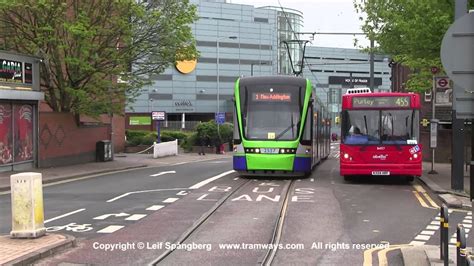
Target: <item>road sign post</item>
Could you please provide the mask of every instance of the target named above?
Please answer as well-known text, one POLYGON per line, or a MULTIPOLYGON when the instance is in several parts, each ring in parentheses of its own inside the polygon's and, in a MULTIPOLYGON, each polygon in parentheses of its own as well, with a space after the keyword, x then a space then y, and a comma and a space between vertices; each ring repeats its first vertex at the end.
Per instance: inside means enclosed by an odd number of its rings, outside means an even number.
POLYGON ((161 143, 160 128, 161 121, 167 120, 166 119, 166 112, 162 111, 152 111, 152 120, 156 121, 157 139, 157 143, 161 143))
MULTIPOLYGON (((474 13, 467 13, 467 0, 456 0, 455 9, 455 21, 450 27, 443 38, 441 48, 441 60, 447 74, 454 83, 453 89, 452 140, 451 188, 455 190, 463 190, 464 186, 463 178, 464 130, 464 119, 474 119, 474 95, 473 91, 474 85, 474 55, 474 23, 474 13)), ((471 179, 474 178, 471 174, 471 179)))
POLYGON ((430 147, 432 150, 432 158, 431 171, 428 172, 428 174, 438 174, 437 171, 434 170, 435 158, 435 150, 437 147, 437 129, 439 121, 440 120, 434 119, 432 119, 430 125, 430 147))

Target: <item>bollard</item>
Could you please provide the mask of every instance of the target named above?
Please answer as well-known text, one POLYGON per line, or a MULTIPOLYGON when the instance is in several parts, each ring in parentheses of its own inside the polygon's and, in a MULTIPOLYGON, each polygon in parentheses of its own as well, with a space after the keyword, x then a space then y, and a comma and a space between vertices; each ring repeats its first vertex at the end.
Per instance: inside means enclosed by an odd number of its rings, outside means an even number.
POLYGON ((11 190, 12 218, 12 230, 9 235, 13 238, 36 238, 44 235, 46 231, 44 225, 43 195, 42 188, 42 177, 41 173, 36 173, 28 172, 26 173, 21 173, 10 176, 11 190))
POLYGON ((440 259, 444 261, 445 266, 449 265, 449 231, 448 233, 449 225, 449 215, 448 208, 447 206, 443 204, 440 211, 440 259))
POLYGON ((459 266, 463 266, 467 264, 466 255, 467 255, 466 244, 466 236, 464 227, 460 224, 458 224, 457 229, 456 235, 457 235, 456 249, 457 259, 457 265, 459 266))

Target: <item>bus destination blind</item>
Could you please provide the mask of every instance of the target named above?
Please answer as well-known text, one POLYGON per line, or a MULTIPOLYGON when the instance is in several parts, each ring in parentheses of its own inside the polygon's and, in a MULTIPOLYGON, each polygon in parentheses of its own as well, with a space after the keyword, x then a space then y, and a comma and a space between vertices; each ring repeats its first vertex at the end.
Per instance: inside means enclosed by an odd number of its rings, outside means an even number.
POLYGON ((352 97, 352 107, 355 108, 397 108, 410 107, 410 96, 401 96, 399 97, 352 97))

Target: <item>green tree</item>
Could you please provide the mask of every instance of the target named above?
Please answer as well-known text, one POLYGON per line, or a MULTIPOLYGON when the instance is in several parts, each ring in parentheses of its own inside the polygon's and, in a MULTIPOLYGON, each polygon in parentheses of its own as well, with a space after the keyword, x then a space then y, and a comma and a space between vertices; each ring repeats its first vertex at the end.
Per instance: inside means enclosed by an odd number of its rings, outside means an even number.
MULTIPOLYGON (((416 91, 420 92, 425 90, 431 88, 431 74, 430 70, 432 66, 436 66, 442 69, 440 57, 440 49, 443 36, 453 21, 454 13, 454 0, 354 0, 354 5, 357 12, 361 14, 360 20, 365 20, 362 29, 368 36, 377 42, 381 51, 391 55, 396 62, 399 62, 409 67, 413 72, 407 84, 407 88, 412 91, 416 91), (361 15, 365 12, 365 16, 361 15)), ((474 8, 474 0, 469 0, 469 6, 474 8)))
POLYGON ((141 87, 150 83, 151 77, 158 74, 178 60, 197 58, 197 53, 190 25, 197 19, 195 6, 190 4, 188 0, 137 1, 133 0, 0 0, 0 42, 4 49, 37 56, 42 58, 41 69, 41 88, 45 92, 46 100, 54 111, 95 116, 105 113, 123 113, 123 103, 131 101, 137 96, 141 87))

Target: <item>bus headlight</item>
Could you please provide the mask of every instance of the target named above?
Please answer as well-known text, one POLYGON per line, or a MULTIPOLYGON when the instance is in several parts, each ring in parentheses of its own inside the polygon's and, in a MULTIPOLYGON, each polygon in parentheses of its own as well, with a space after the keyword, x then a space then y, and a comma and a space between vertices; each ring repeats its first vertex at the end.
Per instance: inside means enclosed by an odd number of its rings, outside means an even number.
POLYGON ((344 156, 343 154, 344 159, 349 159, 349 154, 348 153, 344 153, 344 156))
POLYGON ((413 158, 416 159, 418 158, 418 154, 414 153, 416 154, 413 154, 413 158))

